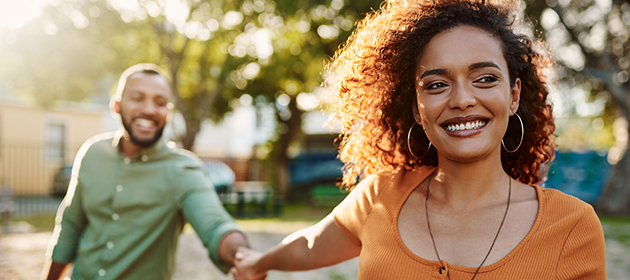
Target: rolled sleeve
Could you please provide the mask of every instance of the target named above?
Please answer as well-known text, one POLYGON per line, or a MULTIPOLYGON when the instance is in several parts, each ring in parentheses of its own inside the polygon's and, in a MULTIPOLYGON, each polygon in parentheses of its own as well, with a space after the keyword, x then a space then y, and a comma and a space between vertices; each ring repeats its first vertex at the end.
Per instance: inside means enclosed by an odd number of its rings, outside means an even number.
MULTIPOLYGON (((189 191, 182 201, 180 206, 185 216, 196 232, 208 250, 210 259, 219 269, 225 273, 229 270, 229 267, 221 263, 218 250, 222 239, 228 233, 239 230, 234 220, 224 209, 215 191, 209 187, 205 179, 201 179, 191 180, 187 183, 192 183, 203 187, 198 187, 193 190, 189 191)), ((190 179, 195 178, 192 176, 186 178, 190 179)))

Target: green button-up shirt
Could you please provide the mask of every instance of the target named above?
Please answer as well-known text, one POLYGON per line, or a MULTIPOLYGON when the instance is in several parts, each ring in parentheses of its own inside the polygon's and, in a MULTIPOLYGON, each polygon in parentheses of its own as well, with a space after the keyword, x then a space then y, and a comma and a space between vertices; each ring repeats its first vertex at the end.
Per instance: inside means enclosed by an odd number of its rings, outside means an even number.
POLYGON ((70 186, 57 214, 55 233, 58 237, 52 253, 52 260, 63 263, 74 262, 73 279, 170 279, 173 271, 175 254, 178 238, 186 221, 190 223, 208 249, 210 259, 224 272, 228 269, 219 262, 218 245, 225 234, 238 230, 233 220, 224 209, 216 193, 205 177, 200 161, 194 154, 178 149, 173 142, 167 143, 161 140, 152 147, 142 150, 137 157, 129 158, 119 152, 118 146, 122 133, 116 132, 97 136, 87 141, 80 150, 75 160, 70 186))

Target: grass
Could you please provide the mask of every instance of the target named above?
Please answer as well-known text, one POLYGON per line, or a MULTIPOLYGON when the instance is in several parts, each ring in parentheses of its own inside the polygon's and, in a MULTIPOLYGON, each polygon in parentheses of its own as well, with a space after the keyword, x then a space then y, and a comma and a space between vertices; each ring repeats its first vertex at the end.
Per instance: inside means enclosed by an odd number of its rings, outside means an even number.
MULTIPOLYGON (((283 208, 282 212, 280 216, 273 216, 271 209, 266 217, 251 217, 237 218, 236 220, 239 226, 245 231, 258 231, 273 232, 287 234, 300 229, 313 225, 330 213, 334 207, 332 206, 315 206, 303 204, 286 204, 283 208)), ((630 217, 601 216, 600 218, 606 239, 612 239, 630 247, 630 217)), ((34 227, 36 232, 48 232, 53 230, 55 214, 40 214, 36 215, 23 217, 14 217, 10 223, 26 222, 34 227)))
POLYGON ((600 218, 606 239, 612 239, 617 241, 626 246, 630 246, 630 217, 612 217, 604 216, 600 218))
POLYGON ((250 232, 267 232, 284 234, 288 234, 293 232, 310 226, 316 223, 330 213, 334 207, 328 206, 316 206, 301 204, 287 204, 282 208, 282 213, 278 216, 257 217, 239 218, 236 219, 237 223, 242 230, 250 232))
POLYGON ((630 217, 610 216, 600 216, 600 221, 604 224, 615 226, 618 225, 630 225, 630 217))
MULTIPOLYGON (((311 206, 303 204, 286 204, 283 208, 280 216, 273 216, 271 206, 266 217, 254 216, 237 218, 237 223, 247 231, 256 231, 267 230, 272 232, 277 231, 273 228, 279 226, 280 230, 283 234, 290 228, 296 230, 312 225, 323 218, 331 212, 334 207, 328 206, 311 206)), ((26 222, 34 227, 36 232, 49 232, 53 230, 55 223, 55 213, 41 214, 17 217, 11 217, 11 224, 22 222, 26 222)), ((253 210, 246 208, 246 214, 252 213, 253 210)))
POLYGON ((25 222, 33 226, 36 232, 49 232, 53 231, 55 224, 55 216, 54 212, 49 214, 40 214, 28 216, 20 217, 11 217, 11 224, 16 224, 21 222, 25 222))

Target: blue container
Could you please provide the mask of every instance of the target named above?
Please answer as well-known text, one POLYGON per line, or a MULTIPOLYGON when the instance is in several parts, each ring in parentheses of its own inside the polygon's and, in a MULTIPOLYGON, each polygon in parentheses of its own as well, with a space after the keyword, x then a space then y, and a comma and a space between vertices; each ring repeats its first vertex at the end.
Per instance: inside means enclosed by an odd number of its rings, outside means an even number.
POLYGON ((542 185, 547 188, 557 189, 563 192, 574 196, 582 200, 592 204, 597 202, 601 196, 604 188, 612 171, 612 167, 607 160, 607 154, 593 151, 579 152, 563 152, 557 151, 555 159, 551 162, 548 174, 548 178, 542 185))

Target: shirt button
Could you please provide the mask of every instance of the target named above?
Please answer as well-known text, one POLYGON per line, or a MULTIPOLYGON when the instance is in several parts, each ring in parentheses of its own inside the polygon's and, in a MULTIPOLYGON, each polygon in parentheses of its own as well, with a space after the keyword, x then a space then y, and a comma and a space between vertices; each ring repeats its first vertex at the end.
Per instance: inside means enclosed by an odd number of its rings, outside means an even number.
POLYGON ((146 162, 148 159, 149 158, 148 155, 142 155, 141 157, 141 161, 146 162))
POLYGON ((99 268, 98 273, 102 278, 103 275, 104 277, 106 273, 105 269, 100 269, 99 268))
POLYGON ((112 249, 114 247, 114 243, 112 241, 108 241, 106 245, 108 249, 112 249))
POLYGON ((444 274, 446 271, 447 270, 443 267, 439 269, 439 273, 442 274, 444 274))
POLYGON ((122 192, 123 188, 121 185, 117 185, 115 188, 117 192, 122 192))
POLYGON ((116 221, 119 219, 119 215, 116 213, 115 212, 112 216, 112 218, 115 222, 116 221))
POLYGON ((125 157, 123 161, 124 161, 125 164, 130 164, 130 158, 126 157, 125 157))

